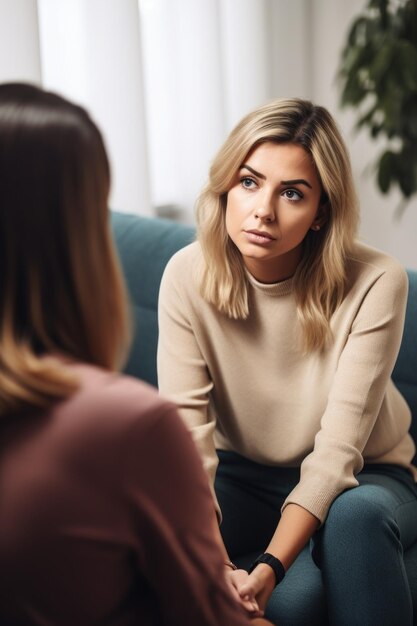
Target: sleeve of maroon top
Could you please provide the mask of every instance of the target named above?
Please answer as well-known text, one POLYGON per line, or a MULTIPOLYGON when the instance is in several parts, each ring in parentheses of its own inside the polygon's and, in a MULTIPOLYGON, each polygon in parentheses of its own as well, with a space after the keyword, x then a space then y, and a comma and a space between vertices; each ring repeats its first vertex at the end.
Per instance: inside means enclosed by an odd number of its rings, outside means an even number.
POLYGON ((139 420, 134 432, 130 432, 124 479, 132 509, 133 522, 137 536, 137 565, 158 598, 158 606, 171 626, 197 625, 202 626, 246 626, 252 622, 231 595, 224 579, 224 565, 220 550, 215 541, 212 529, 214 514, 213 504, 206 477, 190 434, 182 423, 174 407, 161 403, 162 413, 139 420))

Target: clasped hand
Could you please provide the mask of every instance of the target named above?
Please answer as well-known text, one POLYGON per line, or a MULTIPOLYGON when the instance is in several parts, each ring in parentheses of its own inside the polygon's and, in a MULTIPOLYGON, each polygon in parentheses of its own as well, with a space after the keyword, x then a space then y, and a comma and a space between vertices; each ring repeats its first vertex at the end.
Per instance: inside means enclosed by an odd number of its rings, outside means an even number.
POLYGON ((226 579, 234 596, 242 605, 247 610, 251 617, 259 617, 263 616, 265 607, 275 586, 275 575, 272 569, 266 564, 259 564, 250 574, 245 570, 241 569, 233 570, 226 568, 226 579))

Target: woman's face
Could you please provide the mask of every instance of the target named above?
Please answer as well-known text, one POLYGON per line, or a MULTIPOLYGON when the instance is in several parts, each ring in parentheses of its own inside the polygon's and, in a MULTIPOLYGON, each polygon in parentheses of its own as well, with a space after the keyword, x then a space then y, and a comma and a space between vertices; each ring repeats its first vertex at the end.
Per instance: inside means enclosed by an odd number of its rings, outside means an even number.
POLYGON ((281 281, 293 275, 302 256, 302 243, 309 229, 317 230, 323 222, 323 214, 318 210, 322 190, 316 171, 309 154, 300 145, 267 142, 259 145, 246 157, 227 196, 226 227, 228 234, 241 253, 247 269, 258 281, 268 283, 281 281))

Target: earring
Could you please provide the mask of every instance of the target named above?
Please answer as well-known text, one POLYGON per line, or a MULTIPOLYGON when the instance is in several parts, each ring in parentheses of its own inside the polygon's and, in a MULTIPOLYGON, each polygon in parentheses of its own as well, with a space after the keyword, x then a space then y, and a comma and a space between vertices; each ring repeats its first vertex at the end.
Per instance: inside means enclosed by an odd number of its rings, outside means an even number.
POLYGON ((313 225, 311 228, 311 230, 318 231, 320 230, 320 225, 316 224, 317 225, 313 225))

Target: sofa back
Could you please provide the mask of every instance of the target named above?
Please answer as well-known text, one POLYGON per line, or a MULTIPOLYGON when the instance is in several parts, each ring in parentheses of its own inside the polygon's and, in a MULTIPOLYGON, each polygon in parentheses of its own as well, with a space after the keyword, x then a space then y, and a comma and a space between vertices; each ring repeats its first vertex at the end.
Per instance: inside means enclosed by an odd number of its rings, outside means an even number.
MULTIPOLYGON (((166 263, 175 252, 195 239, 195 231, 193 227, 178 224, 168 220, 130 215, 114 212, 111 217, 114 236, 131 299, 134 328, 133 342, 125 372, 157 386, 156 355, 158 336, 157 309, 159 285, 166 263)), ((413 416, 411 432, 417 443, 417 271, 408 271, 410 285, 404 333, 400 351, 393 374, 393 379, 410 406, 413 416)), ((414 461, 417 465, 417 453, 414 461)))
POLYGON ((131 311, 134 328, 133 342, 125 369, 126 373, 139 378, 157 387, 156 355, 158 336, 158 327, 157 314, 159 286, 165 266, 174 253, 192 241, 195 236, 195 230, 191 227, 180 225, 169 220, 150 218, 115 212, 111 213, 111 221, 113 233, 131 300, 131 311))
MULTIPOLYGON (((409 286, 409 291, 404 330, 400 351, 397 360, 393 373, 393 380, 407 401, 412 412, 413 418, 411 426, 411 433, 417 446, 417 271, 412 270, 408 270, 409 286)), ((417 453, 414 458, 414 464, 417 465, 417 453)))

